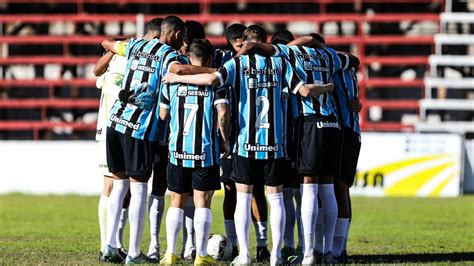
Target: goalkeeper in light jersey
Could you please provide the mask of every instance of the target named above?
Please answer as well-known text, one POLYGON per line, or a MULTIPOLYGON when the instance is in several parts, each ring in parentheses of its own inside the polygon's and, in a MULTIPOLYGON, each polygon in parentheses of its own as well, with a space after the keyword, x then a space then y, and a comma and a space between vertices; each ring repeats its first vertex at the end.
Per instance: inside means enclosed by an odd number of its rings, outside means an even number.
MULTIPOLYGON (((111 109, 118 97, 121 87, 127 61, 125 57, 108 52, 98 60, 94 69, 94 74, 99 77, 96 83, 96 87, 102 90, 98 115, 96 134, 96 141, 98 141, 99 153, 99 167, 100 171, 104 177, 104 184, 103 189, 98 206, 98 213, 101 242, 99 257, 99 262, 104 262, 103 253, 103 249, 106 239, 107 211, 108 199, 112 190, 113 181, 112 174, 108 170, 106 154, 106 134, 107 122, 111 109)), ((126 256, 126 251, 123 246, 123 231, 128 219, 128 204, 130 199, 129 194, 124 200, 122 211, 121 210, 120 219, 116 239, 120 254, 124 257, 126 256)))

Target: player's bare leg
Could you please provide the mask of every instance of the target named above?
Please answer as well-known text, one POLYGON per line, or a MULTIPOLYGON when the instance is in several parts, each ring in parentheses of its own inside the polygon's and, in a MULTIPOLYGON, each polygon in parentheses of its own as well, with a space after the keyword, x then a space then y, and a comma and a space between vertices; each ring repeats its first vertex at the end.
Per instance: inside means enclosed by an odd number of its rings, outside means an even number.
POLYGON ((349 187, 346 181, 337 179, 335 181, 335 189, 336 197, 338 208, 338 216, 335 230, 333 246, 333 255, 337 258, 341 256, 343 251, 345 247, 346 238, 348 234, 349 223, 350 221, 349 191, 349 187))
POLYGON ((194 241, 194 236, 195 232, 193 219, 194 221, 195 209, 194 202, 192 197, 189 197, 185 208, 184 209, 184 218, 183 235, 183 239, 181 257, 188 261, 193 261, 195 257, 196 253, 196 249, 194 241))
POLYGON ((130 192, 131 194, 129 210, 130 230, 129 248, 127 257, 126 262, 131 262, 135 261, 140 262, 144 262, 146 257, 142 254, 140 249, 143 233, 144 225, 146 214, 146 210, 147 184, 149 177, 147 176, 135 176, 130 178, 130 192))
POLYGON ((152 190, 150 195, 148 204, 150 227, 150 242, 148 252, 148 257, 155 262, 159 262, 160 256, 159 236, 162 219, 163 217, 165 201, 164 198, 167 188, 167 184, 165 175, 166 171, 166 161, 162 166, 155 160, 153 173, 152 190))
POLYGON ((235 227, 237 235, 239 246, 239 256, 234 259, 233 264, 240 265, 246 265, 251 263, 249 245, 249 234, 251 215, 251 202, 252 196, 253 186, 239 183, 236 183, 237 197, 236 206, 234 215, 235 227))
POLYGON ((293 189, 293 197, 295 201, 295 219, 297 227, 298 237, 297 246, 295 252, 296 255, 301 255, 303 252, 304 240, 304 236, 302 227, 301 214, 301 202, 302 204, 301 197, 301 193, 300 189, 293 189))
POLYGON ((323 261, 331 264, 333 260, 332 255, 332 249, 335 229, 337 220, 338 210, 335 193, 334 186, 334 178, 331 176, 324 176, 319 179, 319 194, 321 201, 322 206, 321 211, 319 215, 323 215, 323 224, 324 246, 324 254, 323 261))
POLYGON ((237 237, 235 229, 234 215, 236 204, 236 195, 237 191, 234 182, 225 182, 224 185, 224 194, 223 209, 224 221, 226 236, 229 240, 233 246, 232 259, 234 259, 238 254, 238 248, 237 237))
POLYGON ((270 261, 270 265, 278 265, 283 263, 281 256, 281 249, 283 245, 283 236, 285 228, 286 219, 285 210, 283 199, 283 184, 278 186, 266 186, 267 194, 267 198, 271 209, 270 216, 270 222, 272 230, 272 247, 270 261))
POLYGON ((211 202, 214 191, 204 191, 194 190, 194 196, 193 194, 195 208, 194 215, 194 226, 196 241, 196 254, 195 265, 213 264, 217 262, 207 254, 207 245, 210 234, 211 227, 212 223, 212 219, 211 202))
POLYGON ((253 193, 252 204, 252 219, 255 227, 257 247, 257 258, 256 256, 257 263, 262 263, 269 262, 270 256, 267 247, 267 235, 268 227, 267 223, 268 219, 268 209, 267 202, 265 196, 265 192, 263 184, 259 184, 254 186, 253 193))
POLYGON ((294 239, 294 229, 296 221, 295 216, 295 207, 293 197, 293 187, 284 187, 283 190, 284 203, 286 216, 286 220, 284 236, 284 245, 282 251, 282 257, 286 260, 289 256, 294 255, 294 250, 295 246, 294 239))

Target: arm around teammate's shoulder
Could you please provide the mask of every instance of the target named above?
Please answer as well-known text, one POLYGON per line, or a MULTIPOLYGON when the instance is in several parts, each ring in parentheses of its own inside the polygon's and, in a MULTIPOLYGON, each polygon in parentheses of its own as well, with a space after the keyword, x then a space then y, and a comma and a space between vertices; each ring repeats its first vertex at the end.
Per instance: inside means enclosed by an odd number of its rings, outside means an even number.
POLYGON ((276 49, 270 44, 264 43, 246 42, 239 51, 236 55, 236 57, 243 55, 250 54, 259 54, 265 56, 271 56, 275 55, 276 51, 276 49))
POLYGON ((321 95, 325 93, 331 92, 334 90, 334 86, 331 82, 326 84, 321 85, 313 84, 304 84, 300 86, 298 90, 297 90, 300 95, 304 97, 315 97, 321 95))
POLYGON ((193 75, 180 75, 173 73, 168 72, 163 78, 163 82, 168 83, 174 84, 177 83, 182 83, 199 85, 208 86, 215 86, 219 85, 219 79, 217 75, 215 74, 205 73, 193 75))
POLYGON ((105 73, 108 67, 108 66, 114 55, 115 54, 109 51, 106 53, 100 58, 99 59, 96 64, 93 71, 95 76, 98 77, 105 73))
POLYGON ((213 73, 218 69, 214 68, 211 68, 198 66, 183 64, 180 63, 170 64, 168 71, 179 75, 189 75, 205 73, 213 73))

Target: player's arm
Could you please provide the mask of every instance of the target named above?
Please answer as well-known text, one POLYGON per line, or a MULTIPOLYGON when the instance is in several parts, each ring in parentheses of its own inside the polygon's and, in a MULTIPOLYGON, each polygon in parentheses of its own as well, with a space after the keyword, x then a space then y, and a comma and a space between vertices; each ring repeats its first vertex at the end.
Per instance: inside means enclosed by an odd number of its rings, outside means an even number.
POLYGON ((171 106, 170 108, 169 89, 169 85, 165 85, 167 86, 164 86, 160 99, 160 103, 159 104, 160 106, 159 111, 159 115, 162 120, 167 120, 169 116, 170 110, 171 106))
POLYGON ((107 50, 113 52, 111 53, 117 54, 122 56, 126 56, 126 49, 128 44, 130 40, 120 41, 109 40, 105 40, 101 43, 103 47, 103 48, 107 50))
POLYGON ((197 85, 210 86, 218 86, 219 84, 219 79, 216 74, 212 74, 206 73, 191 75, 179 75, 172 73, 167 73, 163 78, 163 82, 172 84, 179 83, 184 83, 197 85))
POLYGON ((353 112, 360 112, 362 108, 362 104, 358 98, 353 99, 355 100, 349 100, 347 103, 348 109, 353 112))
POLYGON ((112 52, 109 51, 103 55, 97 62, 93 71, 95 76, 99 77, 100 76, 106 72, 108 66, 114 55, 112 52))
POLYGON ((273 45, 264 43, 247 42, 245 43, 244 43, 242 47, 236 55, 236 57, 243 55, 250 54, 258 54, 266 56, 273 56, 277 52, 273 45))
POLYGON ((283 60, 282 67, 283 65, 283 71, 285 76, 284 80, 287 86, 291 89, 293 94, 299 94, 304 97, 315 97, 325 93, 332 92, 335 86, 331 83, 325 84, 308 84, 304 83, 301 79, 296 73, 296 72, 292 66, 287 60, 283 60))
POLYGON ((205 73, 213 73, 218 70, 215 68, 211 68, 198 66, 183 64, 179 63, 175 63, 170 65, 168 71, 179 75, 191 75, 205 73))
POLYGON ((309 36, 303 36, 294 40, 287 44, 287 46, 293 46, 291 45, 300 46, 305 46, 315 48, 321 48, 326 46, 313 37, 308 35, 309 36))
POLYGON ((296 86, 294 93, 298 92, 298 93, 304 97, 315 97, 326 93, 330 93, 334 91, 334 86, 331 82, 326 84, 319 85, 315 84, 305 84, 301 85, 298 89, 296 86))
POLYGON ((360 60, 355 56, 349 53, 338 51, 337 50, 337 54, 339 58, 343 64, 343 69, 347 69, 353 67, 358 67, 360 64, 360 60), (346 63, 346 64, 343 63, 347 62, 346 63))
POLYGON ((221 136, 223 140, 223 146, 224 154, 223 158, 226 158, 231 152, 230 138, 231 130, 231 117, 228 97, 227 92, 228 94, 228 87, 222 87, 220 88, 215 88, 215 96, 214 105, 217 110, 217 123, 219 130, 221 136))

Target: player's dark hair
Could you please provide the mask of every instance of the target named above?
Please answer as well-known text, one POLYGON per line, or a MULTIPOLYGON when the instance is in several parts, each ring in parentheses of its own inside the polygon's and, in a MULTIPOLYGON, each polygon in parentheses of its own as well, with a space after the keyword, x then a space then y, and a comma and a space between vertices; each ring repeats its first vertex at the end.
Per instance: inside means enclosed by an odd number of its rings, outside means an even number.
POLYGON ((162 18, 156 17, 158 18, 154 18, 145 24, 145 33, 151 32, 152 31, 156 31, 158 36, 160 35, 161 31, 161 24, 163 20, 163 18, 162 18))
POLYGON ((286 45, 287 44, 295 39, 293 35, 290 31, 286 30, 281 30, 283 31, 279 31, 274 34, 271 39, 271 44, 275 44, 274 45, 278 44, 282 44, 286 45))
POLYGON ((184 23, 179 17, 175 16, 167 16, 169 17, 165 17, 161 23, 161 32, 175 32, 180 31, 184 33, 185 29, 185 25, 184 23))
POLYGON ((267 34, 265 30, 262 26, 256 25, 250 25, 244 32, 244 40, 248 41, 251 40, 255 40, 260 42, 265 43, 267 39, 267 34))
POLYGON ((325 41, 324 37, 321 35, 317 33, 309 33, 308 36, 310 36, 317 40, 318 41, 323 44, 326 44, 325 41))
POLYGON ((204 39, 205 37, 205 32, 204 28, 202 24, 196 21, 192 20, 188 20, 184 23, 185 25, 185 31, 184 40, 188 45, 192 43, 194 39, 204 39))
POLYGON ((246 28, 247 27, 243 25, 238 23, 236 23, 229 26, 225 29, 225 36, 227 41, 232 40, 243 38, 243 34, 246 28))
POLYGON ((194 39, 190 46, 189 52, 193 56, 202 60, 205 60, 211 57, 212 57, 213 51, 213 47, 209 40, 205 39, 194 39))

